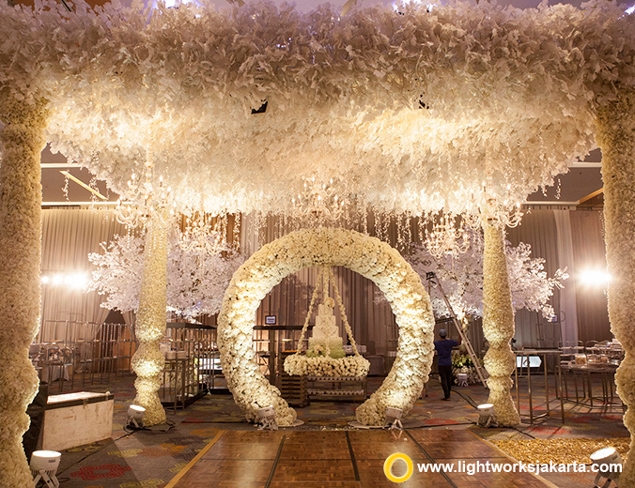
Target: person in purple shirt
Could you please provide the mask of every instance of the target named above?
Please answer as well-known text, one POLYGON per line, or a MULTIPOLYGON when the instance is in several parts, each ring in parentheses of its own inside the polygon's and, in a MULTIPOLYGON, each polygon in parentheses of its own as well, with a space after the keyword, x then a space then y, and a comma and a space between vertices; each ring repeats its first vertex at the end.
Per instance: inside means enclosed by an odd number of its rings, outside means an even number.
POLYGON ((433 342, 438 356, 438 370, 444 394, 443 401, 450 401, 451 387, 453 382, 452 371, 452 359, 451 354, 452 348, 460 344, 460 340, 456 341, 451 339, 447 339, 447 330, 442 328, 439 332, 440 340, 433 342))

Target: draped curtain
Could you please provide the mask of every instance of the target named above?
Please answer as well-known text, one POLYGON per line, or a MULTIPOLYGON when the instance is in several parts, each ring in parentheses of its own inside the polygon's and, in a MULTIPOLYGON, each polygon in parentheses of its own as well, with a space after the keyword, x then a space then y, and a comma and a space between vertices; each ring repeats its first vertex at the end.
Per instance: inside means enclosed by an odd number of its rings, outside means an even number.
MULTIPOLYGON (((532 245, 532 255, 546 258, 545 269, 552 276, 556 269, 566 267, 571 277, 566 281, 564 290, 556 290, 552 302, 558 321, 551 324, 537 312, 520 311, 516 314, 517 346, 530 347, 553 347, 559 344, 573 344, 577 341, 603 340, 611 337, 606 306, 606 295, 602 289, 583 286, 578 280, 579 270, 591 267, 605 268, 601 212, 563 209, 533 210, 525 216, 521 225, 508 231, 507 237, 514 246, 522 241, 532 245)), ((117 222, 112 211, 98 211, 81 209, 49 209, 42 212, 42 271, 44 275, 84 273, 89 274, 92 268, 88 260, 89 252, 101 252, 100 243, 112 240, 115 235, 125 233, 125 228, 117 222)), ((385 355, 388 351, 395 350, 398 333, 390 306, 386 301, 375 303, 376 287, 372 282, 347 269, 335 268, 335 277, 356 341, 367 346, 369 354, 385 355)), ((68 332, 67 321, 103 323, 108 311, 98 306, 104 299, 94 292, 85 293, 65 285, 55 287, 50 283, 42 287, 42 321, 52 337, 40 338, 48 341, 64 339, 68 332)), ((280 325, 303 325, 313 289, 316 284, 318 270, 313 268, 300 271, 286 278, 264 298, 256 317, 256 325, 264 325, 264 315, 275 314, 280 325)), ((247 257, 264 244, 287 232, 285 223, 273 218, 258 218, 247 214, 242 220, 241 250, 247 257)), ((381 223, 391 245, 396 245, 396 224, 381 223)), ((475 331, 473 339, 476 350, 481 348, 482 334, 475 331)), ((368 218, 368 232, 374 235, 376 222, 372 215, 368 218)), ((418 229, 412 223, 412 239, 418 242, 418 229)), ((133 319, 132 314, 123 314, 127 324, 133 319)), ((338 314, 338 323, 343 331, 338 314)))
POLYGON ((585 269, 605 270, 606 266, 602 219, 602 212, 597 210, 539 209, 525 215, 520 226, 508 231, 508 238, 514 246, 521 241, 532 245, 532 256, 545 258, 545 269, 550 276, 559 268, 566 268, 570 278, 564 282, 564 289, 555 291, 551 302, 556 313, 557 322, 550 323, 538 313, 522 310, 517 312, 516 318, 518 346, 531 347, 553 347, 559 345, 575 345, 579 342, 599 341, 611 338, 608 316, 606 292, 600 287, 592 286, 580 279, 585 269))
MULTIPOLYGON (((560 209, 535 209, 525 215, 520 226, 508 230, 507 238, 514 246, 522 241, 532 246, 532 256, 545 258, 545 270, 551 277, 558 268, 567 268, 570 278, 564 282, 564 289, 555 291, 551 303, 555 312, 554 321, 549 321, 539 313, 521 310, 516 313, 516 347, 556 347, 560 345, 575 345, 577 341, 602 340, 610 337, 606 307, 606 295, 597 289, 585 290, 579 281, 579 271, 592 263, 599 263, 604 266, 604 247, 600 211, 560 209)), ((397 330, 392 312, 387 302, 375 303, 376 286, 370 281, 347 269, 337 268, 334 274, 357 342, 367 345, 369 354, 383 355, 396 348, 397 330)), ((264 315, 274 314, 278 316, 278 325, 302 325, 307 313, 312 291, 317 279, 318 269, 305 269, 285 278, 263 301, 256 318, 257 325, 264 325, 264 315)), ((262 245, 273 240, 285 231, 283 223, 271 217, 259 220, 251 215, 243 218, 241 242, 242 251, 248 256, 262 245), (256 225, 262 226, 259 232, 255 229, 256 225)), ((482 332, 474 330, 469 334, 476 350, 482 348, 482 332)), ((390 224, 387 234, 391 245, 396 245, 396 225, 390 224)), ((374 234, 374 218, 369 216, 369 234, 374 234)), ((413 223, 413 239, 418 241, 418 234, 413 223)), ((480 329, 480 321, 476 321, 475 327, 480 329)))
MULTIPOLYGON (((513 246, 517 246, 520 242, 530 244, 532 249, 532 257, 541 257, 545 259, 545 270, 551 277, 560 266, 558 247, 559 237, 553 210, 533 210, 524 216, 520 226, 508 230, 507 238, 513 246)), ((560 321, 563 316, 562 312, 560 292, 556 291, 551 301, 558 320, 554 322, 549 322, 539 313, 522 309, 516 312, 516 347, 557 347, 561 341, 561 328, 560 321)), ((571 286, 571 281, 565 281, 565 287, 571 286)))
POLYGON ((590 283, 581 279, 580 274, 586 270, 606 271, 606 255, 604 239, 602 213, 597 211, 577 211, 571 213, 571 233, 575 265, 579 340, 583 342, 609 340, 613 337, 610 328, 608 313, 608 301, 605 287, 601 286, 596 282, 590 283))
MULTIPOLYGON (((64 279, 68 276, 84 274, 89 279, 93 268, 88 259, 89 252, 101 252, 100 243, 112 240, 115 235, 125 233, 125 227, 117 222, 112 210, 61 209, 43 209, 42 214, 42 258, 41 265, 42 275, 52 277, 58 275, 64 279)), ((58 340, 90 339, 87 335, 92 328, 80 326, 87 323, 103 323, 109 310, 99 307, 104 298, 93 292, 87 292, 66 282, 56 284, 51 280, 42 286, 41 322, 43 326, 41 330, 39 340, 48 342, 58 340)))

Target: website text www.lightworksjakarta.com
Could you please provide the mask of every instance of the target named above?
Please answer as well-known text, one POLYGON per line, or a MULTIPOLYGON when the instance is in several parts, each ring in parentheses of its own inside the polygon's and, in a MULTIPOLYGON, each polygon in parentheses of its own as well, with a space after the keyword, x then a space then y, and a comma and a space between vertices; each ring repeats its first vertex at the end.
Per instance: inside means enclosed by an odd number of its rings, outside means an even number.
POLYGON ((561 464, 553 463, 526 463, 522 462, 508 463, 494 463, 487 461, 477 461, 471 462, 459 461, 455 463, 417 463, 417 469, 420 473, 429 472, 439 472, 443 471, 447 473, 454 472, 472 475, 479 473, 532 473, 536 474, 545 473, 583 473, 587 472, 594 473, 614 473, 622 471, 622 464, 604 464, 600 465, 596 464, 587 465, 582 463, 561 464))
MULTIPOLYGON (((461 460, 454 463, 416 463, 416 469, 421 473, 465 473, 471 476, 480 473, 529 473, 533 474, 554 473, 601 473, 606 475, 610 474, 621 473, 623 466, 619 463, 586 464, 580 463, 561 464, 552 462, 546 463, 527 463, 523 462, 495 463, 488 461, 467 461, 461 460)), ((394 453, 388 457, 384 463, 384 474, 391 481, 398 483, 406 481, 412 476, 415 470, 415 465, 410 457, 403 453, 394 453), (393 474, 393 468, 396 463, 405 464, 406 472, 400 475, 393 474)))

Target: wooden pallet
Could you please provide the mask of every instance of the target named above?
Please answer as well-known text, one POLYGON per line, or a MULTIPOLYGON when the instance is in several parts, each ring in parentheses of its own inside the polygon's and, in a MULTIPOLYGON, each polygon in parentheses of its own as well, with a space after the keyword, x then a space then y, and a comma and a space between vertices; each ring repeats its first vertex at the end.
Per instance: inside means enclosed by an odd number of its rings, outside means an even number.
POLYGON ((348 401, 355 399, 365 399, 367 395, 367 386, 366 377, 337 377, 315 376, 308 376, 306 381, 310 384, 307 389, 308 396, 314 398, 348 401))
POLYGON ((307 392, 309 396, 322 396, 345 397, 365 397, 366 393, 365 393, 364 389, 348 389, 344 390, 322 389, 308 388, 307 392))
MULTIPOLYGON (((292 406, 297 407, 303 407, 309 405, 309 400, 307 392, 307 380, 305 376, 291 376, 282 370, 279 380, 279 388, 281 392, 281 396, 292 406)), ((282 356, 286 356, 284 352, 282 356)))

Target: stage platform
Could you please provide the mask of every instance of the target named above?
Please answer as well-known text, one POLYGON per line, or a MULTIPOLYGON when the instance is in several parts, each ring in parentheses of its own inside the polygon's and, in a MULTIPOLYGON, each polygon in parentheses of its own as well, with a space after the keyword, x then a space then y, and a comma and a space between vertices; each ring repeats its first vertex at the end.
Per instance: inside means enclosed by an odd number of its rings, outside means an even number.
MULTIPOLYGON (((221 431, 212 440, 165 488, 248 488, 317 487, 334 488, 365 487, 374 488, 399 486, 406 487, 533 488, 556 486, 531 473, 479 472, 471 475, 466 471, 469 465, 476 468, 480 462, 484 472, 486 463, 501 465, 514 463, 504 453, 468 430, 413 429, 401 431, 370 430, 366 431, 221 431), (414 462, 414 471, 409 480, 398 484, 388 481, 382 468, 387 457, 396 452, 407 454, 414 462), (443 472, 419 472, 418 463, 428 466, 446 464, 443 472)), ((393 474, 400 477, 405 471, 405 462, 399 461, 394 465, 393 474)))

